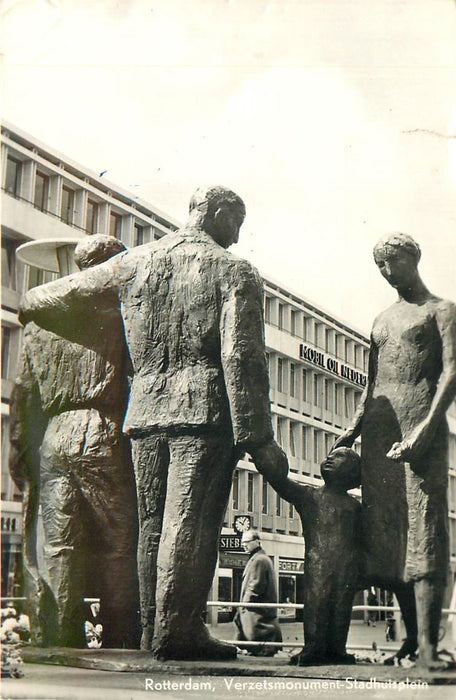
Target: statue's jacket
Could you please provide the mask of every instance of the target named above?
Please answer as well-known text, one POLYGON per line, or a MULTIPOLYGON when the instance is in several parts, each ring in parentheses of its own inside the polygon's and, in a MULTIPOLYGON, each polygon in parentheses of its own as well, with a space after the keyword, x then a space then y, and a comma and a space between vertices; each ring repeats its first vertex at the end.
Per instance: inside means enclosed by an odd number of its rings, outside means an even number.
MULTIPOLYGON (((78 443, 73 445, 72 450, 76 454, 83 444, 89 445, 89 424, 93 433, 96 423, 108 420, 109 425, 110 441, 116 441, 124 416, 128 394, 125 344, 120 337, 91 337, 90 342, 85 343, 84 334, 80 332, 79 342, 74 342, 43 329, 31 321, 25 328, 19 368, 11 399, 11 436, 12 450, 9 469, 19 485, 26 478, 37 481, 39 472, 39 448, 43 441, 57 442, 62 450, 62 430, 70 425, 72 429, 72 437, 78 443)), ((96 429, 96 438, 100 438, 101 432, 96 429)))
POLYGON ((269 383, 264 350, 263 291, 261 279, 251 264, 227 252, 202 230, 183 229, 154 242, 116 256, 103 264, 32 290, 25 296, 21 312, 23 320, 32 320, 50 330, 58 330, 62 334, 77 336, 88 314, 107 329, 122 319, 133 369, 131 391, 123 430, 134 437, 157 431, 232 429, 235 442, 242 445, 259 444, 273 437, 269 405, 269 383))

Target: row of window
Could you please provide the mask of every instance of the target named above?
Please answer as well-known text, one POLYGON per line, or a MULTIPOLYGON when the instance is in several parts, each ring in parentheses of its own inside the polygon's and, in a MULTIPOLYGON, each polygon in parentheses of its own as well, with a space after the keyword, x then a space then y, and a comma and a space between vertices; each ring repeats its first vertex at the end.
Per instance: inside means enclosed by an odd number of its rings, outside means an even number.
MULTIPOLYGON (((36 167, 34 172, 30 175, 33 179, 31 199, 24 198, 39 210, 57 217, 66 224, 80 228, 89 234, 101 233, 107 233, 117 238, 122 238, 123 214, 121 210, 117 211, 109 205, 109 219, 106 227, 103 218, 105 214, 104 208, 108 206, 102 199, 98 200, 93 196, 82 189, 78 189, 71 183, 65 182, 60 186, 61 178, 43 171, 36 167), (85 208, 85 214, 79 217, 79 213, 85 208)), ((22 181, 24 162, 9 154, 7 158, 4 188, 6 192, 21 199, 24 192, 22 181)), ((134 236, 133 245, 141 245, 162 236, 162 231, 156 227, 136 221, 134 225, 134 236)), ((171 230, 176 227, 167 224, 171 230)), ((31 165, 31 160, 26 163, 31 165)))
POLYGON ((273 515, 292 518, 296 517, 296 513, 293 504, 284 501, 269 485, 266 480, 259 475, 252 472, 236 469, 233 476, 233 481, 231 494, 232 510, 244 510, 248 513, 253 513, 259 509, 265 515, 273 515), (242 477, 246 479, 245 498, 241 504, 240 495, 241 491, 240 484, 242 477))
MULTIPOLYGON (((289 457, 295 458, 305 462, 302 469, 302 473, 317 478, 321 478, 319 470, 319 465, 329 453, 333 446, 336 438, 335 434, 300 422, 277 416, 276 419, 276 440, 289 457)), ((355 444, 354 449, 358 449, 358 445, 355 444)))
POLYGON ((367 372, 368 356, 368 348, 330 327, 314 317, 281 301, 275 297, 265 294, 265 322, 291 334, 317 347, 367 372))
POLYGON ((293 399, 298 399, 315 407, 349 418, 357 407, 363 390, 344 386, 338 381, 332 379, 299 364, 293 362, 284 357, 267 354, 271 390, 275 389, 293 399))

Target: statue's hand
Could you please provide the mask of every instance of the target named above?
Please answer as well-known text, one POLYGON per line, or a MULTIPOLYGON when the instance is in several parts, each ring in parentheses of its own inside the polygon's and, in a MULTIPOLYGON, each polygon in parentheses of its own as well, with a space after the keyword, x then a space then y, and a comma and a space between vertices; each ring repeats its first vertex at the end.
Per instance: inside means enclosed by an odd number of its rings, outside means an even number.
POLYGON ((330 451, 329 454, 335 449, 340 447, 344 447, 351 448, 355 440, 355 435, 353 429, 348 429, 337 438, 330 451))
POLYGON ((408 461, 408 456, 410 448, 408 441, 401 442, 395 442, 391 447, 386 456, 391 459, 395 461, 408 461))
POLYGON ((411 462, 419 459, 426 448, 430 443, 431 436, 429 432, 431 427, 426 423, 422 423, 414 429, 414 431, 405 439, 400 442, 394 442, 386 456, 395 461, 404 461, 411 462))

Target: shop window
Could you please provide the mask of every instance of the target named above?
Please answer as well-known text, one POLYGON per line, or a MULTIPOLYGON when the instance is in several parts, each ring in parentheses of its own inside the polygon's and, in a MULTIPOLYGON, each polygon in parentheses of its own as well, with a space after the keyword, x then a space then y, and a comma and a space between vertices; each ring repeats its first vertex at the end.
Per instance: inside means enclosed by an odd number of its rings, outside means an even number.
POLYGON ((232 600, 232 581, 231 577, 225 576, 219 576, 218 581, 218 601, 224 601, 228 602, 232 600))
MULTIPOLYGON (((296 601, 296 576, 291 576, 279 575, 279 603, 294 604, 296 601)), ((296 612, 294 608, 282 608, 279 612, 281 618, 289 618, 292 620, 296 618, 296 612)))

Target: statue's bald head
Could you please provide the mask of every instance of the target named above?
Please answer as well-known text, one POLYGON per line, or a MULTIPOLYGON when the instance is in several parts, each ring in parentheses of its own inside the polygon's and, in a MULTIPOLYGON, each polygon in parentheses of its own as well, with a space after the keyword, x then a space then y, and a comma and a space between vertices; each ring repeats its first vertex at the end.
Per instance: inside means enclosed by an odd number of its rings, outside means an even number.
POLYGON ((238 242, 239 230, 245 217, 246 210, 243 200, 233 191, 223 186, 199 187, 191 197, 189 208, 190 215, 189 226, 202 229, 224 248, 228 248, 233 243, 238 242))
POLYGON ((119 240, 111 236, 100 234, 96 234, 87 237, 80 241, 75 248, 74 257, 77 266, 82 270, 104 262, 114 256, 126 250, 126 246, 119 240))
POLYGON ((189 211, 192 212, 195 208, 199 211, 213 215, 221 206, 236 207, 244 211, 245 216, 245 206, 243 200, 234 191, 222 186, 212 186, 210 187, 199 187, 193 194, 190 200, 189 211))

